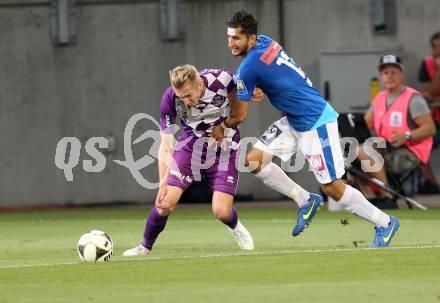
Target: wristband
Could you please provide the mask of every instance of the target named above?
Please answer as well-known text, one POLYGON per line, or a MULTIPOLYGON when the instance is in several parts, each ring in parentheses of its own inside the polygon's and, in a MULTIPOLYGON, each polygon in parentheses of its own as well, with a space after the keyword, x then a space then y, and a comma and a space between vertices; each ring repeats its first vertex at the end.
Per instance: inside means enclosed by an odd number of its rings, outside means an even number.
POLYGON ((405 134, 407 142, 408 141, 412 141, 413 139, 413 137, 410 131, 406 131, 405 134))

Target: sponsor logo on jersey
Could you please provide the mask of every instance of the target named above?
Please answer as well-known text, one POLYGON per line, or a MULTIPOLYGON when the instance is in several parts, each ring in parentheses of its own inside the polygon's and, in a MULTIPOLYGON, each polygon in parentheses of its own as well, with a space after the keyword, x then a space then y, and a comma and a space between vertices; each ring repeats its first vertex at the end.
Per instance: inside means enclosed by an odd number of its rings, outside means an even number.
POLYGON ((270 65, 280 52, 282 48, 281 47, 277 42, 273 40, 269 46, 265 51, 260 58, 260 60, 264 62, 266 65, 270 65))
POLYGON ((224 97, 220 95, 216 94, 212 99, 211 104, 215 106, 220 107, 225 101, 225 97, 224 97))
POLYGON ((237 95, 244 95, 248 94, 248 90, 247 90, 246 86, 242 80, 238 80, 237 78, 237 95))
POLYGON ((234 183, 234 177, 232 176, 228 176, 227 178, 227 182, 230 183, 234 183))
POLYGON ((318 155, 306 155, 306 157, 311 167, 314 172, 321 172, 325 170, 325 164, 321 154, 316 154, 318 155))

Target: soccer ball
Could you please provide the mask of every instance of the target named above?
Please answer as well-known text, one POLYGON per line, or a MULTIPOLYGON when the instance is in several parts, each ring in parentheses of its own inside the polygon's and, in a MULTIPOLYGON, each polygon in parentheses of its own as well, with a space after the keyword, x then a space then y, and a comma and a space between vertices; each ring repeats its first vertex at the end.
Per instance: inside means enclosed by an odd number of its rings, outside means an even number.
POLYGON ((78 242, 77 249, 80 259, 85 262, 104 262, 109 260, 113 252, 113 243, 110 234, 104 232, 99 230, 91 230, 90 232, 83 234, 80 238, 78 242))

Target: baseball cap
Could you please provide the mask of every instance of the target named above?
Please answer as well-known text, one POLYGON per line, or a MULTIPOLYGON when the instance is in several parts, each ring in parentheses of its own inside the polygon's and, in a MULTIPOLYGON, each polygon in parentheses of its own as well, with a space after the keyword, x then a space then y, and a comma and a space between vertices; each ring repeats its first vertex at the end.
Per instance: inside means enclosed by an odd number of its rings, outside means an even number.
POLYGON ((401 58, 395 55, 385 55, 380 58, 378 68, 380 72, 386 65, 393 65, 397 66, 402 70, 404 70, 404 68, 402 64, 401 58))

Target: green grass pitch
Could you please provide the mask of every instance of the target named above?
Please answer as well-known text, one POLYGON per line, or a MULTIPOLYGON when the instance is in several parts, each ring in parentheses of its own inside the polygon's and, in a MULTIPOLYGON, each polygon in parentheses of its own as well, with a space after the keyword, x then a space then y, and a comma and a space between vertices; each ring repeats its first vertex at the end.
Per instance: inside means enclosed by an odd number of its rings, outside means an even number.
POLYGON ((149 256, 138 259, 126 259, 121 256, 122 252, 138 243, 142 235, 147 209, 135 209, 117 208, 57 210, 38 212, 18 212, 0 213, 0 303, 11 302, 174 302, 223 302, 399 302, 440 302, 440 208, 424 211, 404 209, 390 212, 401 220, 401 228, 388 249, 365 249, 373 239, 374 230, 370 224, 345 212, 331 213, 324 210, 318 213, 312 225, 299 237, 293 238, 290 233, 296 218, 296 209, 239 208, 239 217, 253 235, 257 249, 251 252, 241 252, 224 225, 214 219, 210 211, 210 205, 199 208, 178 208, 170 218, 153 251, 149 256), (81 263, 76 251, 76 244, 80 236, 91 229, 100 229, 111 233, 115 244, 114 254, 109 262, 98 264, 81 263), (346 224, 341 224, 341 220, 347 220, 346 224))

